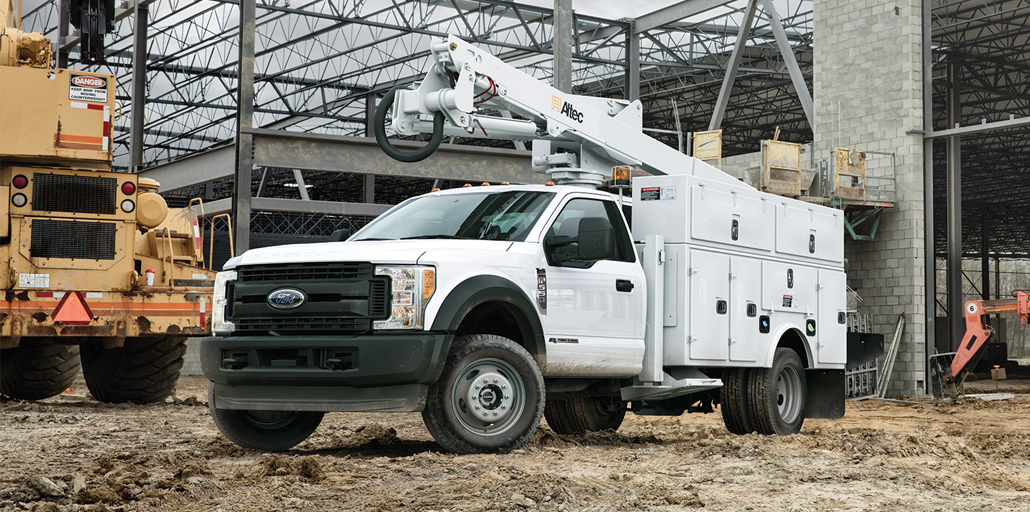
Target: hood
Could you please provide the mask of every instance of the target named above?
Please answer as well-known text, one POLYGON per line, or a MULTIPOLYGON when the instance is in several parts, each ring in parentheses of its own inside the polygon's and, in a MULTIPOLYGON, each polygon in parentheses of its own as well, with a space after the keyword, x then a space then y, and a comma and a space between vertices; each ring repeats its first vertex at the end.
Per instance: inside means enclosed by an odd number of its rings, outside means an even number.
POLYGON ((504 252, 512 243, 503 241, 461 240, 393 240, 391 241, 376 241, 332 242, 275 246, 250 250, 227 261, 222 270, 230 270, 242 265, 253 265, 291 263, 302 263, 336 261, 364 261, 385 264, 416 264, 424 254, 430 253, 435 256, 458 260, 467 259, 469 255, 482 251, 490 253, 504 252))

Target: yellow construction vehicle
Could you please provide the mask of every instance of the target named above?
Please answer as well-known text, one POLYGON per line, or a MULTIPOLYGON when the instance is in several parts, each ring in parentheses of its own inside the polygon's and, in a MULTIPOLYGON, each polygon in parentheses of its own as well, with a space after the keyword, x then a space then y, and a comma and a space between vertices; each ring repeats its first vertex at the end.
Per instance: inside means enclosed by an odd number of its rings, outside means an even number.
POLYGON ((0 393, 19 399, 40 399, 63 393, 78 373, 80 360, 87 386, 94 397, 102 401, 147 403, 162 400, 173 391, 182 364, 187 336, 210 333, 208 313, 215 273, 203 267, 202 235, 194 208, 171 209, 157 192, 158 183, 131 173, 112 172, 112 125, 116 118, 115 75, 52 68, 51 43, 41 34, 20 31, 20 16, 6 0, 0 3, 0 288, 0 393))

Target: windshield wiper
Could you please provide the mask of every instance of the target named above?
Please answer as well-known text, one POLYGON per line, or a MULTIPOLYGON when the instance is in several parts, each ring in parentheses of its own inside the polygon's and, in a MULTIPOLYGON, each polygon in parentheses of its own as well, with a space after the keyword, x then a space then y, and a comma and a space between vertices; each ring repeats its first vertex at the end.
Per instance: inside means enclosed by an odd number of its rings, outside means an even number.
POLYGON ((423 235, 406 237, 400 238, 400 240, 421 239, 454 239, 467 240, 472 238, 460 236, 453 235, 439 234, 433 235, 423 235))
POLYGON ((395 239, 389 238, 360 238, 362 239, 348 240, 349 241, 382 241, 393 240, 395 239))

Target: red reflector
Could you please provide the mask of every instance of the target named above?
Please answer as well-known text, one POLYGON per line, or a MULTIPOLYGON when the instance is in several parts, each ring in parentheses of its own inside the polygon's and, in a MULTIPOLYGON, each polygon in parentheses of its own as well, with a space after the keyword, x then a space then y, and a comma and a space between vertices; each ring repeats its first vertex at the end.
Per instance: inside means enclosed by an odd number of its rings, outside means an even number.
POLYGON ((70 292, 65 294, 51 315, 55 322, 62 322, 67 325, 88 325, 92 320, 92 313, 88 306, 82 293, 80 292, 70 292))
POLYGON ((36 295, 37 298, 53 298, 53 292, 37 292, 36 295))
POLYGON ((135 192, 136 188, 134 183, 130 182, 126 182, 122 184, 121 191, 126 195, 131 195, 135 192))
POLYGON ((26 187, 28 183, 27 177, 23 175, 18 175, 13 178, 12 183, 16 188, 21 189, 26 187))

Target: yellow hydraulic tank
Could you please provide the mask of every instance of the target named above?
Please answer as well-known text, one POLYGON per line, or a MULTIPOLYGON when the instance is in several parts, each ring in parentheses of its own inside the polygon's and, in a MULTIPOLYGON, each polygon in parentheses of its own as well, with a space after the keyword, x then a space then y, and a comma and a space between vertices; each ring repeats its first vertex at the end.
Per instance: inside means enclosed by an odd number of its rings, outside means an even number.
POLYGON ((109 169, 112 158, 111 126, 115 113, 115 76, 82 71, 0 66, 0 134, 0 160, 50 164, 70 164, 82 168, 109 169))

